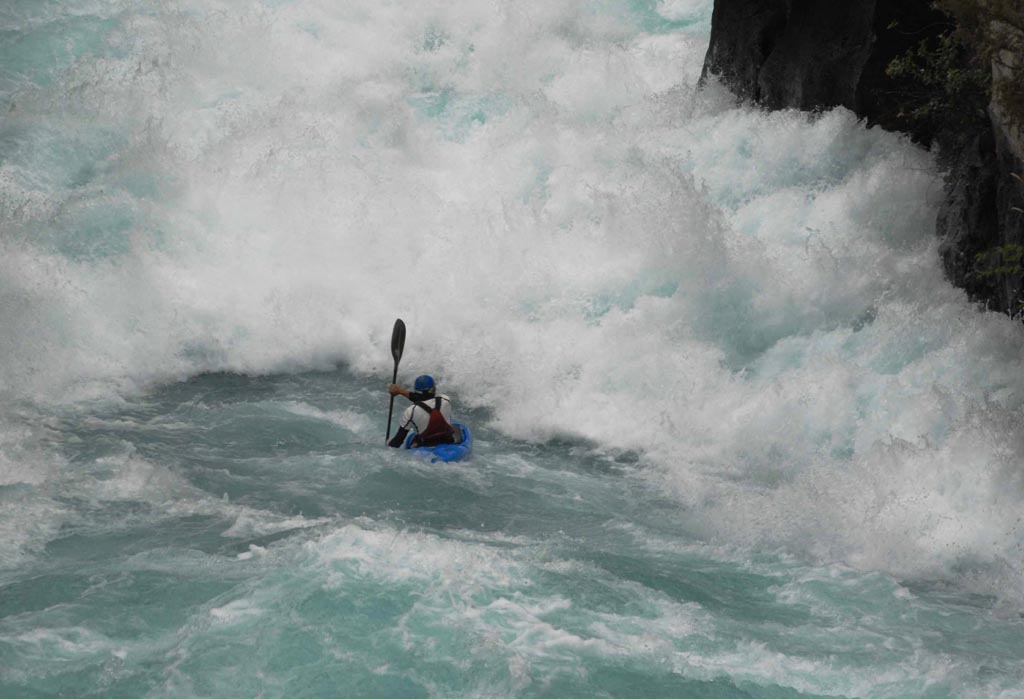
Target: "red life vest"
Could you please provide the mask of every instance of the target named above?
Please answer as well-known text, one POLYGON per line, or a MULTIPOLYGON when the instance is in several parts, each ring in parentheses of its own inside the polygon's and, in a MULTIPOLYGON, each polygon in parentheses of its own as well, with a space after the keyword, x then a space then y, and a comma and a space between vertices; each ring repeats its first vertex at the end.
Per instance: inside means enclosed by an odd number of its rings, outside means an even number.
POLYGON ((432 408, 423 402, 418 402, 414 404, 429 413, 429 421, 427 427, 416 436, 415 441, 417 446, 431 446, 439 444, 454 443, 453 428, 444 417, 440 409, 442 398, 436 397, 432 408))

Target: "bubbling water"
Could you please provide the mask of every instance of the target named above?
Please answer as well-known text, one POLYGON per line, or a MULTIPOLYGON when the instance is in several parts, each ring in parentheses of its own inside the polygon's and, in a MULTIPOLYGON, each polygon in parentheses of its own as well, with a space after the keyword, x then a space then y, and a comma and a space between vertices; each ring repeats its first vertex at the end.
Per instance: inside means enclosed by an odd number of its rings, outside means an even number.
MULTIPOLYGON (((466 404, 490 408, 495 426, 511 437, 537 441, 568 434, 604 449, 642 453, 635 476, 678 498, 700 536, 744 545, 777 547, 901 575, 969 575, 999 581, 1022 572, 1021 408, 1024 397, 1018 323, 979 311, 943 279, 932 232, 940 181, 930 156, 896 135, 866 129, 849 112, 769 114, 738 105, 718 86, 695 90, 706 45, 708 3, 399 3, 300 1, 238 7, 216 2, 170 2, 152 11, 116 2, 94 2, 95 37, 72 42, 73 60, 5 80, 4 160, 0 166, 0 313, 3 386, 8 402, 44 406, 69 400, 103 398, 208 371, 279 372, 346 364, 359 372, 384 374, 391 320, 401 315, 411 327, 403 371, 433 373, 466 404)), ((74 11, 45 5, 23 22, 67 20, 74 11)), ((0 454, 1 482, 23 481, 22 468, 0 454)), ((6 438, 20 450, 19 418, 8 415, 6 438)))

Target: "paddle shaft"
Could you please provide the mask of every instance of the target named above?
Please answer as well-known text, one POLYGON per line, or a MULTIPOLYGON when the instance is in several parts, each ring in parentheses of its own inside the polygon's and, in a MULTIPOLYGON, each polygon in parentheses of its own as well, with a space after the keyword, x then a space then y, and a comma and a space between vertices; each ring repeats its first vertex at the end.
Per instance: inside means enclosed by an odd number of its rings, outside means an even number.
MULTIPOLYGON (((390 441, 390 433, 395 396, 391 395, 390 399, 386 438, 386 443, 390 441)), ((392 383, 397 383, 398 360, 396 360, 395 363, 392 383)))
MULTIPOLYGON (((391 344, 391 349, 394 360, 394 370, 392 384, 397 383, 397 375, 399 363, 404 349, 406 330, 404 322, 400 319, 396 319, 393 329, 391 344)), ((389 406, 388 420, 386 434, 386 443, 390 442, 390 433, 395 395, 391 395, 389 406)))

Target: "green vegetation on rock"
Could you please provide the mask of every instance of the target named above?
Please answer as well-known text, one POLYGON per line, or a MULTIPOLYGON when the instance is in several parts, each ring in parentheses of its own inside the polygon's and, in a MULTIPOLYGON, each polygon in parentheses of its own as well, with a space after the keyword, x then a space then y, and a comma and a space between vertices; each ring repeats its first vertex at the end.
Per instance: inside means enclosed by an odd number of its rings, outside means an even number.
POLYGON ((940 0, 938 6, 957 21, 957 36, 968 46, 989 66, 992 77, 992 95, 1003 119, 1016 128, 1024 128, 1024 4, 1019 0, 940 0))
POLYGON ((975 275, 981 278, 999 278, 1024 272, 1024 246, 1017 244, 1009 244, 988 249, 975 255, 975 275))
POLYGON ((894 59, 888 66, 887 74, 900 85, 901 92, 898 116, 910 131, 928 133, 950 151, 960 147, 987 120, 990 102, 997 106, 1000 116, 1007 124, 1017 128, 1024 126, 1024 6, 1020 0, 938 0, 935 7, 947 15, 950 24, 944 30, 923 40, 912 50, 894 59))
POLYGON ((943 145, 958 146, 967 135, 976 133, 987 118, 987 107, 990 101, 991 70, 986 62, 977 57, 964 42, 952 22, 947 30, 938 36, 923 40, 916 49, 893 60, 888 67, 887 74, 902 86, 898 117, 906 122, 909 131, 931 134, 933 138, 943 145))

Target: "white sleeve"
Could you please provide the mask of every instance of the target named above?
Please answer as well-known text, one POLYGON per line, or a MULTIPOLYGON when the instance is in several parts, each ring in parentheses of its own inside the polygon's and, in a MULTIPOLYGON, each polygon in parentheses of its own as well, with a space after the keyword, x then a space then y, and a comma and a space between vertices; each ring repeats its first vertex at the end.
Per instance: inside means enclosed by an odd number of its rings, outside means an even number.
POLYGON ((415 431, 415 426, 412 421, 413 412, 415 408, 415 405, 411 405, 404 411, 399 427, 408 430, 411 428, 415 431))

